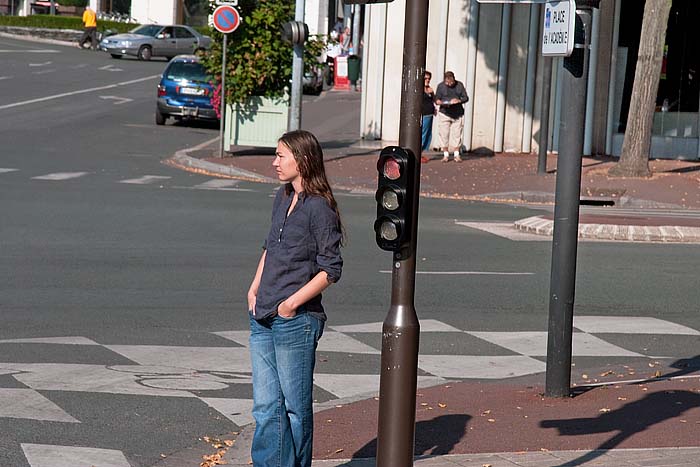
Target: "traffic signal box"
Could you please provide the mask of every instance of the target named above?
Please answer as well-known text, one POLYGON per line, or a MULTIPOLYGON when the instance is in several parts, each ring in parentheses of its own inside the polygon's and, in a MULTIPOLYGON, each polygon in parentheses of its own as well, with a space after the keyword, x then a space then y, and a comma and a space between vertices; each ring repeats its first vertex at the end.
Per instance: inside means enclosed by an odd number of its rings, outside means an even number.
POLYGON ((417 162, 414 154, 409 149, 396 146, 389 146, 382 150, 377 163, 378 177, 378 188, 375 197, 377 201, 377 218, 374 225, 376 236, 376 242, 381 249, 397 252, 410 245, 412 233, 412 222, 415 185, 415 175, 417 162))

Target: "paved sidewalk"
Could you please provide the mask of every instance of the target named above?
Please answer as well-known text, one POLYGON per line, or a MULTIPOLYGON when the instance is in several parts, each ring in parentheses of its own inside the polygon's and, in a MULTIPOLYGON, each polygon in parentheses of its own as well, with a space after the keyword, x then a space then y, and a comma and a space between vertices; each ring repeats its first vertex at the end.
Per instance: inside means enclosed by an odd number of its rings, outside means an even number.
MULTIPOLYGON (((542 375, 497 382, 455 382, 417 391, 416 462, 417 466, 532 467, 603 466, 700 467, 700 360, 696 357, 677 362, 651 362, 645 369, 622 365, 591 370, 578 376, 575 397, 562 399, 543 398, 542 375)), ((582 199, 586 203, 611 207, 590 212, 582 210, 580 237, 607 240, 700 243, 700 163, 685 161, 652 161, 653 178, 646 180, 608 178, 606 172, 616 161, 611 158, 583 158, 582 199)), ((432 153, 430 162, 422 164, 422 196, 486 202, 553 204, 557 156, 548 157, 548 174, 536 175, 537 156, 520 154, 467 155, 463 163, 440 163, 440 154, 432 153)), ((356 192, 373 193, 376 187, 376 161, 382 142, 348 139, 346 127, 356 124, 350 112, 334 113, 338 105, 359 105, 358 94, 331 92, 304 104, 307 128, 314 129, 324 148, 328 174, 334 187, 356 192)), ((378 398, 373 394, 360 401, 336 401, 334 405, 318 408, 315 418, 314 465, 360 467, 375 465, 378 398)), ((166 163, 204 173, 265 183, 277 183, 272 166, 272 149, 236 148, 223 159, 217 158, 215 142, 180 153, 166 163)), ((230 465, 250 465, 249 455, 253 426, 246 426, 223 458, 230 465)), ((513 228, 551 237, 552 217, 551 213, 517 221, 513 228)), ((173 459, 158 465, 164 467, 188 465, 173 459)))

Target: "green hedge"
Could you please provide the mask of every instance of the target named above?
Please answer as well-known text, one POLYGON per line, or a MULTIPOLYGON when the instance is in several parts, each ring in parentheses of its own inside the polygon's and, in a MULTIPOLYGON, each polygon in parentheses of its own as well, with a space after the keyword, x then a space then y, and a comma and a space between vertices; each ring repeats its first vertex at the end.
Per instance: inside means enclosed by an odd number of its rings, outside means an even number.
MULTIPOLYGON (((13 16, 0 16, 0 26, 32 27, 54 29, 64 29, 83 30, 83 25, 81 17, 41 15, 32 15, 27 17, 13 16)), ((110 29, 119 33, 127 32, 138 26, 137 24, 132 24, 110 21, 98 20, 98 29, 103 30, 110 29)))
POLYGON ((86 7, 88 5, 89 1, 90 0, 60 0, 60 6, 64 6, 86 7))
MULTIPOLYGON (((18 16, 6 16, 0 15, 0 26, 34 27, 54 29, 66 29, 83 30, 83 25, 81 17, 41 15, 33 15, 24 17, 18 16)), ((138 26, 138 24, 133 24, 110 21, 98 20, 98 30, 110 29, 119 33, 128 32, 138 26)), ((212 36, 212 29, 208 26, 198 26, 193 28, 202 34, 212 36)))

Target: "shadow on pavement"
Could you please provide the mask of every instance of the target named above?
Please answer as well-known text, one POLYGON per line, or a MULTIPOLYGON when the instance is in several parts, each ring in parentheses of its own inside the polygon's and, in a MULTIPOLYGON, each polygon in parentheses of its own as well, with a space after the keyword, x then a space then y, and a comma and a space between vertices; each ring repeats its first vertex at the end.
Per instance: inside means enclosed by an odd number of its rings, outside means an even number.
POLYGON ((641 399, 627 404, 616 410, 604 413, 594 418, 582 418, 558 420, 544 420, 539 424, 543 428, 554 428, 558 430, 560 436, 581 436, 590 434, 612 432, 618 432, 594 450, 556 467, 571 467, 583 465, 604 454, 635 434, 643 431, 658 423, 677 417, 687 411, 700 406, 700 394, 688 391, 660 391, 647 395, 641 399))
MULTIPOLYGON (((465 436, 467 424, 472 417, 464 414, 453 414, 449 415, 440 416, 430 420, 417 422, 415 429, 415 455, 444 455, 449 454, 457 443, 465 436)), ((353 453, 352 459, 365 458, 372 458, 376 457, 377 444, 377 439, 375 438, 353 453)))

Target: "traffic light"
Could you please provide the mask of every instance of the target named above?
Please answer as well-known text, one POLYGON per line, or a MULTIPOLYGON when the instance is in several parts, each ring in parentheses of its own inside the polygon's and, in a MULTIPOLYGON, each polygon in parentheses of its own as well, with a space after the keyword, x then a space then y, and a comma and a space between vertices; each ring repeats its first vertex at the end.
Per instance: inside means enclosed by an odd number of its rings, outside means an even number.
POLYGON ((302 22, 298 21, 290 21, 282 25, 282 39, 294 45, 299 45, 304 43, 308 39, 309 35, 309 30, 308 25, 302 22))
POLYGON ((381 249, 397 252, 411 243, 416 165, 417 164, 415 156, 409 149, 396 146, 388 146, 381 151, 377 165, 378 175, 378 188, 376 193, 377 209, 377 218, 374 225, 376 236, 376 242, 381 249))

